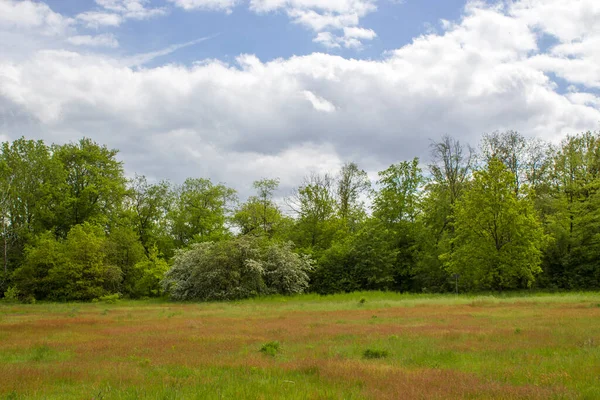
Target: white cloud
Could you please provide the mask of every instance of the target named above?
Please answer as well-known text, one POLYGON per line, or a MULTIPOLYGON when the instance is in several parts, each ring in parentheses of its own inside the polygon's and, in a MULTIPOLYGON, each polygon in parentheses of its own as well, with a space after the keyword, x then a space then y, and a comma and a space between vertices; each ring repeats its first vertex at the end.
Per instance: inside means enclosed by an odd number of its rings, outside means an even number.
POLYGON ((46 4, 27 0, 0 0, 0 28, 24 29, 33 30, 44 35, 56 35, 63 34, 69 28, 73 21, 69 18, 65 18, 60 14, 54 12, 46 4))
POLYGON ((76 18, 90 28, 97 28, 107 26, 118 26, 128 19, 143 20, 167 14, 167 10, 163 7, 159 8, 147 8, 146 5, 149 4, 149 0, 95 0, 101 10, 88 11, 78 14, 76 18))
POLYGON ((90 28, 96 28, 106 26, 119 26, 123 22, 123 18, 120 14, 94 11, 93 11, 78 14, 76 18, 90 28))
POLYGON ((338 36, 330 32, 319 32, 313 41, 321 44, 328 48, 339 48, 341 47, 359 49, 363 48, 363 41, 373 39, 377 36, 374 30, 356 27, 344 27, 342 36, 338 36))
POLYGON ((228 13, 231 13, 234 7, 239 4, 239 0, 167 0, 172 3, 173 3, 177 6, 186 10, 203 10, 224 11, 228 13))
POLYGON ((313 42, 321 44, 326 47, 331 49, 332 48, 340 48, 340 42, 339 37, 336 36, 330 32, 319 32, 315 38, 314 37, 313 42))
POLYGON ((119 47, 119 43, 113 34, 103 34, 94 36, 88 35, 79 35, 70 37, 66 40, 70 43, 77 46, 102 47, 115 48, 119 47))
POLYGON ((304 89, 303 93, 305 97, 311 104, 315 110, 323 112, 330 113, 335 111, 335 106, 330 102, 323 98, 316 95, 310 91, 304 89))
MULTIPOLYGON (((0 135, 16 138, 24 132, 51 142, 72 140, 84 135, 119 149, 128 169, 154 177, 179 181, 188 176, 205 176, 247 191, 251 181, 265 176, 279 176, 287 188, 312 169, 331 172, 343 161, 354 160, 370 172, 415 155, 426 156, 429 141, 447 133, 473 145, 483 132, 514 128, 527 135, 556 139, 568 133, 597 128, 600 117, 600 101, 592 90, 598 77, 591 61, 595 50, 566 41, 576 33, 560 33, 565 37, 545 53, 540 41, 547 29, 507 7, 502 8, 471 2, 460 21, 446 24, 442 33, 425 35, 377 60, 359 60, 319 53, 264 62, 252 55, 242 55, 231 65, 218 60, 205 60, 190 67, 171 65, 153 68, 132 67, 131 59, 63 51, 38 51, 17 62, 0 59, 0 114, 6 123, 0 126, 0 135), (567 62, 562 73, 569 82, 578 87, 563 95, 544 71, 558 71, 559 62, 567 62), (571 46, 568 57, 560 55, 563 44, 571 46), (567 69, 581 62, 580 69, 571 73, 567 69)), ((351 38, 367 39, 375 34, 354 24, 340 30, 351 38)), ((262 1, 264 12, 278 9, 281 0, 262 1)), ((588 18, 576 13, 563 18, 588 18)), ((316 37, 325 37, 332 31, 322 31, 316 37)))
POLYGON ((146 5, 150 3, 149 0, 96 0, 97 4, 107 10, 118 13, 126 19, 131 19, 142 20, 158 16, 165 15, 167 11, 164 7, 156 8, 147 8, 146 5))
POLYGON ((250 8, 258 13, 285 11, 293 23, 300 24, 317 33, 313 41, 321 44, 328 48, 338 48, 342 46, 349 48, 361 48, 363 40, 370 40, 375 36, 373 31, 369 29, 359 28, 360 19, 368 14, 377 10, 376 0, 250 0, 250 8), (351 32, 366 31, 372 32, 374 35, 360 36, 352 36, 345 33, 348 28, 351 32), (333 31, 343 31, 340 35, 333 31))
POLYGON ((549 53, 534 57, 531 61, 533 66, 548 72, 552 72, 569 81, 593 87, 600 88, 600 3, 596 0, 521 0, 510 5, 509 14, 519 21, 543 34, 552 36, 558 42, 551 47, 549 53))

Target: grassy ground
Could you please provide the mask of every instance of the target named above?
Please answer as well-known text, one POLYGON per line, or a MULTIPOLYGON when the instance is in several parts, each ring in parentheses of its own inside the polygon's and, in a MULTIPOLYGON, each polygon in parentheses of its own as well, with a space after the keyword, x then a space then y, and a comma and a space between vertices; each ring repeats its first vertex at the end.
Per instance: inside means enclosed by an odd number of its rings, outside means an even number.
POLYGON ((532 399, 600 399, 600 293, 491 297, 422 296, 379 293, 357 293, 324 297, 308 295, 291 298, 277 297, 232 303, 184 304, 154 301, 84 304, 0 305, 0 398, 155 399, 280 399, 433 399, 437 398, 532 399))

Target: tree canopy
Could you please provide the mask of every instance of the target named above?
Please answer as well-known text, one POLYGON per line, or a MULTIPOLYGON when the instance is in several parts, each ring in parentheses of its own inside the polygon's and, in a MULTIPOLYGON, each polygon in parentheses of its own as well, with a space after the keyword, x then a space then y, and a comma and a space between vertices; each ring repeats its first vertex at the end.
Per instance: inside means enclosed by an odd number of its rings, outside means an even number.
POLYGON ((337 171, 310 172, 292 189, 282 186, 278 177, 266 177, 249 184, 250 197, 240 199, 237 190, 204 177, 190 177, 182 182, 157 181, 138 174, 128 180, 118 151, 84 138, 74 143, 54 144, 22 138, 0 145, 0 229, 1 241, 0 298, 6 290, 24 300, 89 300, 116 294, 133 298, 167 295, 174 299, 233 299, 273 293, 292 294, 309 290, 320 293, 361 290, 440 292, 454 290, 456 276, 461 291, 503 290, 537 288, 566 289, 600 289, 600 133, 590 132, 569 136, 556 145, 512 131, 483 134, 478 149, 446 135, 431 143, 429 159, 399 160, 381 171, 367 171, 351 160, 342 164, 337 171))

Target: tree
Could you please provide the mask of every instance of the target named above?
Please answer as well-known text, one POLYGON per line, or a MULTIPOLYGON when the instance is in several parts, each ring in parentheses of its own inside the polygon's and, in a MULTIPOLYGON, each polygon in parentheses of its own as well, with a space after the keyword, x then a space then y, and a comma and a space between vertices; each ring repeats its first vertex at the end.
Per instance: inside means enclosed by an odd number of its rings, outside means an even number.
POLYGON ((236 199, 236 193, 234 189, 229 188, 222 184, 215 185, 209 179, 195 178, 189 178, 176 190, 173 208, 168 215, 171 225, 171 231, 176 247, 184 247, 196 242, 219 240, 227 237, 229 233, 226 224, 231 205, 236 199))
POLYGON ((600 217, 600 204, 597 193, 600 186, 600 134, 587 132, 579 135, 566 137, 553 154, 552 163, 550 196, 545 210, 548 231, 554 239, 546 254, 544 264, 545 274, 545 285, 566 288, 600 288, 600 264, 596 261, 599 256, 597 243, 598 237, 598 221, 600 217))
POLYGON ((457 200, 461 198, 469 183, 475 158, 474 151, 470 146, 464 146, 459 141, 445 135, 439 142, 432 143, 430 147, 431 151, 432 162, 429 166, 430 176, 426 183, 421 202, 422 213, 420 215, 421 230, 419 236, 416 240, 418 244, 418 252, 415 273, 415 277, 423 291, 443 291, 449 289, 449 275, 439 258, 441 254, 451 251, 451 241, 454 236, 454 206, 457 200))
POLYGON ((116 266, 110 264, 107 258, 106 246, 107 240, 101 226, 86 223, 74 226, 69 232, 66 239, 58 239, 52 234, 48 232, 39 236, 26 248, 24 263, 14 273, 14 280, 20 292, 25 296, 31 296, 37 299, 44 299, 64 301, 76 300, 87 301, 112 293, 118 292, 122 278, 122 271, 116 266))
POLYGON ((378 183, 380 190, 376 193, 374 201, 374 216, 381 220, 387 227, 393 227, 399 224, 407 222, 414 222, 419 211, 419 190, 424 182, 422 171, 419 166, 419 160, 416 158, 409 162, 407 161, 392 165, 384 171, 379 172, 379 179, 378 183))
POLYGON ((318 261, 316 270, 312 276, 312 290, 321 294, 327 294, 341 292, 349 292, 361 290, 389 290, 395 288, 396 269, 399 251, 396 247, 396 241, 393 232, 388 229, 377 219, 369 219, 359 231, 354 234, 334 242, 331 247, 324 252, 318 261))
POLYGON ((450 273, 460 274, 462 283, 472 290, 530 288, 540 271, 542 251, 545 240, 542 227, 534 210, 531 200, 526 197, 517 196, 515 177, 500 160, 492 158, 485 169, 474 173, 474 181, 455 205, 455 236, 452 241, 454 250, 442 256, 450 273))
POLYGON ((13 176, 5 162, 1 159, 0 164, 0 218, 2 226, 1 231, 2 237, 3 259, 3 270, 2 283, 0 283, 0 290, 4 292, 6 282, 8 278, 8 245, 9 237, 8 239, 9 225, 9 195, 11 192, 11 187, 13 176))
POLYGON ((337 190, 338 208, 340 217, 351 230, 355 230, 358 224, 366 215, 364 208, 364 204, 361 200, 361 196, 367 195, 371 187, 371 183, 366 172, 358 168, 357 164, 353 163, 347 163, 342 167, 337 179, 337 190))
POLYGON ((444 136, 441 141, 432 143, 430 147, 431 150, 432 162, 429 167, 433 183, 442 186, 448 193, 448 203, 452 206, 461 195, 470 177, 473 168, 474 156, 474 150, 469 146, 464 146, 458 141, 448 136, 444 136))
POLYGON ((41 141, 28 140, 21 138, 11 142, 2 143, 0 157, 0 163, 2 171, 2 190, 3 238, 5 264, 9 273, 23 262, 24 248, 35 236, 53 228, 57 222, 56 207, 60 200, 63 178, 61 167, 51 157, 50 149, 41 141))
POLYGON ((133 298, 148 297, 155 297, 162 294, 161 282, 169 268, 168 263, 163 259, 159 257, 158 249, 155 247, 150 250, 149 257, 135 264, 132 274, 132 286, 129 291, 133 298))
POLYGON ((292 237, 299 247, 309 252, 326 250, 330 245, 339 226, 336 216, 336 204, 333 189, 334 179, 328 175, 319 175, 314 173, 305 179, 302 185, 293 192, 291 196, 286 199, 287 204, 296 217, 296 223, 292 237))
POLYGON ((256 196, 252 196, 239 208, 234 216, 234 222, 240 229, 242 234, 266 235, 271 238, 277 233, 284 218, 279 208, 275 203, 273 198, 274 194, 278 187, 279 183, 279 179, 262 179, 253 183, 253 187, 257 192, 256 196))
POLYGON ((85 222, 105 224, 111 219, 111 215, 121 207, 126 191, 125 181, 122 163, 116 159, 118 151, 109 149, 105 146, 101 146, 88 138, 83 138, 77 143, 72 143, 53 147, 54 157, 62 164, 65 175, 65 188, 62 202, 58 213, 59 219, 58 233, 64 237, 73 226, 81 224, 85 222))
POLYGON ((417 218, 420 214, 420 194, 424 180, 418 159, 416 158, 411 161, 405 161, 391 166, 383 171, 379 172, 379 191, 375 193, 373 216, 379 220, 382 227, 390 231, 389 239, 397 252, 397 256, 394 268, 394 290, 412 290, 414 270, 417 259, 417 239, 420 234, 420 222, 417 218))
POLYGON ((133 212, 132 222, 148 257, 151 250, 160 239, 158 238, 165 236, 164 232, 167 224, 166 218, 172 206, 173 199, 170 185, 167 181, 162 181, 155 184, 149 183, 145 176, 136 175, 133 179, 129 181, 129 188, 127 195, 129 202, 129 207, 133 212))
POLYGON ((484 161, 487 165, 493 159, 499 160, 511 171, 515 180, 514 191, 518 194, 524 179, 526 151, 527 149, 527 141, 523 135, 515 131, 510 130, 502 133, 497 131, 490 134, 483 135, 482 150, 484 161))

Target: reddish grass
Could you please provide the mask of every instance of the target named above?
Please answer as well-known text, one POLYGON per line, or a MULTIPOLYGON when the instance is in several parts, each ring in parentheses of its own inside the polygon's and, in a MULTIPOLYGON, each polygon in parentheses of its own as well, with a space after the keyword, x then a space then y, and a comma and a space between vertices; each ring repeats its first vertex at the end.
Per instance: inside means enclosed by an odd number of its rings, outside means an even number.
MULTIPOLYGON (((393 360, 371 362, 355 357, 332 355, 330 350, 336 346, 368 345, 375 340, 384 340, 393 335, 409 340, 428 340, 439 349, 457 352, 499 351, 571 346, 564 337, 553 333, 554 328, 600 316, 600 309, 569 304, 542 306, 526 303, 452 306, 431 305, 402 308, 365 309, 330 311, 264 311, 237 317, 221 315, 216 310, 204 310, 197 305, 170 305, 121 309, 117 306, 103 316, 96 305, 82 305, 74 318, 34 312, 25 316, 6 314, 0 322, 0 333, 5 339, 0 342, 0 355, 28 350, 39 345, 46 345, 59 354, 67 351, 70 355, 59 361, 37 362, 29 360, 0 364, 0 394, 26 388, 43 393, 46 388, 60 382, 71 384, 93 384, 108 380, 118 385, 143 385, 149 383, 148 366, 182 366, 201 369, 213 366, 283 369, 292 373, 315 375, 325 381, 356 385, 364 397, 378 399, 443 399, 447 398, 544 399, 552 397, 575 397, 574 393, 556 382, 569 378, 567 372, 538 373, 534 385, 495 381, 483 374, 438 368, 406 367, 393 360), (260 343, 277 339, 290 350, 277 358, 267 357, 257 352, 260 343), (524 330, 518 335, 514 334, 517 323, 524 330)), ((534 365, 539 361, 534 354, 524 358, 534 365)), ((176 378, 165 376, 162 383, 169 384, 176 378)), ((507 378, 513 372, 506 370, 507 378)))

